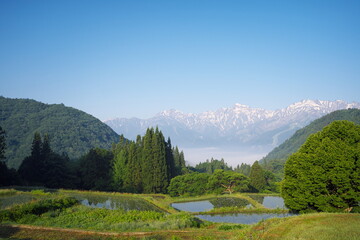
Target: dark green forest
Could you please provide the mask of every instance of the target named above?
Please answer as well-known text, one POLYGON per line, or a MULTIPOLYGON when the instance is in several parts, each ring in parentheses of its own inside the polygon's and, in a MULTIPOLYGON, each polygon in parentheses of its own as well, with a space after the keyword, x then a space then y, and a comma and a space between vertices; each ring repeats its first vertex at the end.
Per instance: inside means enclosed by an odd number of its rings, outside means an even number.
POLYGON ((326 126, 335 121, 340 120, 345 120, 360 124, 360 109, 348 109, 346 110, 341 110, 335 111, 320 118, 315 120, 305 127, 299 130, 291 137, 273 150, 265 157, 259 161, 264 168, 269 170, 274 173, 278 174, 282 179, 284 170, 284 165, 289 156, 299 150, 300 148, 305 142, 310 135, 320 131, 326 126))
POLYGON ((93 148, 99 148, 110 149, 112 144, 118 141, 119 137, 112 129, 93 116, 79 110, 59 104, 46 104, 28 99, 15 99, 0 97, 0 125, 6 132, 6 141, 7 149, 5 154, 8 167, 17 169, 20 165, 23 159, 27 156, 32 143, 33 137, 35 132, 48 135, 51 141, 54 152, 61 154, 65 152, 70 159, 77 159, 93 148))
POLYGON ((172 147, 170 137, 166 142, 161 131, 150 128, 143 137, 139 136, 137 141, 130 141, 121 136, 119 142, 113 145, 111 150, 96 148, 92 149, 75 161, 70 161, 66 154, 59 155, 52 150, 48 134, 41 136, 37 131, 34 135, 29 156, 25 157, 17 172, 13 170, 6 169, 6 166, 3 161, 6 147, 4 144, 5 134, 1 134, 2 150, 2 168, 11 177, 2 181, 1 185, 6 185, 6 183, 30 186, 43 186, 49 188, 68 188, 139 193, 166 193, 171 179, 183 173, 186 169, 184 156, 183 152, 179 152, 178 147, 172 147))
POLYGON ((213 159, 193 167, 186 166, 184 154, 178 147, 173 147, 169 137, 166 141, 161 131, 157 129, 149 128, 144 136, 138 136, 136 141, 130 141, 121 136, 119 142, 113 145, 110 150, 98 148, 91 149, 76 161, 70 161, 66 154, 59 154, 53 151, 48 134, 41 136, 37 131, 34 135, 29 153, 24 159, 18 170, 8 169, 4 162, 6 149, 5 140, 5 132, 2 131, 1 138, 2 150, 0 171, 3 173, 0 184, 1 186, 12 185, 39 186, 50 188, 63 188, 137 193, 169 193, 173 196, 194 196, 211 193, 220 194, 238 192, 260 192, 266 190, 277 191, 274 187, 275 178, 260 166, 257 162, 251 166, 244 164, 235 168, 235 171, 222 160, 213 159), (248 177, 240 172, 249 170, 248 177), (204 169, 212 169, 208 173, 204 169))

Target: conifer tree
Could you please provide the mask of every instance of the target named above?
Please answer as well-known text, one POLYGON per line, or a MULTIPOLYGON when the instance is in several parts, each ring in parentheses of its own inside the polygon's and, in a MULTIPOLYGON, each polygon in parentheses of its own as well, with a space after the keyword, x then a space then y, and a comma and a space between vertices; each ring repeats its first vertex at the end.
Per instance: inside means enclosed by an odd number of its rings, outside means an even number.
POLYGON ((143 188, 145 193, 152 193, 154 184, 153 181, 154 164, 153 157, 153 142, 154 128, 149 128, 151 129, 147 129, 147 131, 143 138, 143 147, 142 162, 143 170, 142 174, 143 184, 143 188))
POLYGON ((123 191, 123 179, 124 175, 126 158, 126 154, 125 149, 121 149, 123 150, 119 150, 115 156, 112 163, 112 171, 111 169, 112 181, 113 189, 117 191, 123 191))
POLYGON ((33 140, 31 150, 31 155, 25 158, 20 166, 18 171, 20 175, 27 185, 42 185, 43 176, 42 175, 45 167, 43 164, 41 154, 42 144, 41 135, 37 132, 35 132, 33 140))
POLYGON ((181 174, 181 167, 185 166, 185 162, 183 152, 179 153, 178 148, 176 154, 172 148, 170 137, 166 143, 166 141, 161 131, 157 128, 149 128, 143 137, 137 136, 136 142, 130 141, 119 141, 121 142, 112 148, 115 156, 112 165, 112 181, 115 190, 120 191, 144 193, 165 193, 169 184, 170 179, 177 175, 181 174), (176 164, 175 157, 178 161, 176 164))
POLYGON ((166 144, 166 158, 168 169, 168 178, 170 179, 178 175, 176 170, 174 156, 172 151, 172 147, 170 137, 169 137, 166 144))
POLYGON ((0 160, 1 162, 4 158, 5 160, 5 153, 6 145, 5 132, 1 127, 0 125, 0 160))
POLYGON ((264 171, 258 162, 259 161, 255 161, 251 168, 249 177, 250 179, 250 184, 253 189, 258 192, 259 192, 265 189, 266 185, 265 173, 264 171))

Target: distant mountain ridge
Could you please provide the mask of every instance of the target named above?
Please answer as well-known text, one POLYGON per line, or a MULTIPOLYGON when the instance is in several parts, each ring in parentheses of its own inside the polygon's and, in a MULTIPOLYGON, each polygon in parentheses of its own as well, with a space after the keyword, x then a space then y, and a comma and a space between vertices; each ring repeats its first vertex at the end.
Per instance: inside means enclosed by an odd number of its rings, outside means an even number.
POLYGON ((299 150, 302 144, 304 144, 308 137, 312 134, 321 131, 324 127, 337 120, 345 120, 353 122, 356 124, 360 125, 360 109, 347 109, 345 110, 340 110, 332 112, 320 118, 315 120, 308 125, 296 131, 294 135, 290 138, 267 154, 264 158, 260 160, 260 163, 267 166, 270 169, 275 172, 281 172, 286 161, 289 156, 299 150))
POLYGON ((7 144, 6 155, 6 159, 8 167, 19 167, 23 159, 30 154, 33 137, 35 132, 42 134, 48 134, 51 142, 51 148, 56 152, 60 154, 65 153, 72 159, 78 158, 83 155, 89 150, 96 147, 109 149, 115 143, 119 141, 119 135, 114 132, 111 128, 96 118, 86 113, 71 107, 67 107, 62 104, 46 104, 29 99, 15 99, 0 97, 0 125, 6 132, 6 140, 7 144))
POLYGON ((360 108, 360 103, 348 103, 342 100, 332 101, 310 100, 304 100, 279 110, 267 110, 259 108, 252 108, 248 106, 240 104, 236 104, 232 107, 219 109, 215 111, 210 111, 197 114, 186 113, 176 110, 166 110, 149 119, 127 118, 120 118, 104 121, 118 133, 126 136, 135 139, 136 135, 144 133, 148 127, 153 127, 158 126, 166 136, 171 136, 172 140, 183 147, 203 147, 232 146, 236 147, 243 146, 263 146, 269 149, 277 146, 289 137, 297 130, 305 126, 312 121, 329 113, 338 110, 352 108, 360 108))

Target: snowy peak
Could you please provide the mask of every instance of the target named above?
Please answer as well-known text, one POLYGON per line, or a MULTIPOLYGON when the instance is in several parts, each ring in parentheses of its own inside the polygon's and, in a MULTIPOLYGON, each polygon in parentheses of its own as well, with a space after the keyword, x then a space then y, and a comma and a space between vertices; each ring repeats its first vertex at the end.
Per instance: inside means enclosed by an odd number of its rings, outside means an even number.
POLYGON ((196 147, 200 145, 205 146, 217 146, 218 144, 239 146, 244 144, 249 145, 263 145, 276 146, 289 137, 298 129, 308 124, 312 121, 336 110, 352 108, 360 108, 360 103, 348 103, 341 100, 333 101, 311 100, 304 100, 292 104, 285 108, 273 111, 259 108, 252 108, 246 105, 237 103, 231 107, 196 114, 190 113, 186 113, 173 109, 162 111, 152 118, 143 120, 134 118, 132 119, 120 118, 105 122, 119 134, 124 134, 126 137, 135 139, 136 135, 144 133, 148 127, 154 127, 158 126, 166 136, 171 136, 173 141, 186 146, 196 147))

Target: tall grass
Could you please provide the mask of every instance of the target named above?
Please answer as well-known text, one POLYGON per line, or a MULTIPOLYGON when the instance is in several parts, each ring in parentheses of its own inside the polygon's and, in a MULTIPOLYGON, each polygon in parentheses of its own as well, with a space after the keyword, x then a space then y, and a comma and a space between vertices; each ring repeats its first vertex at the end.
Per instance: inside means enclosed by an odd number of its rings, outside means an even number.
POLYGON ((78 203, 75 199, 67 197, 64 198, 46 199, 23 204, 14 206, 10 209, 0 211, 0 222, 17 222, 23 218, 29 218, 29 216, 38 216, 44 213, 49 211, 62 210, 78 203))
POLYGON ((58 214, 46 213, 35 219, 34 218, 30 219, 32 224, 36 225, 56 227, 77 228, 90 230, 111 231, 132 231, 139 230, 143 231, 160 230, 181 229, 191 227, 199 227, 199 223, 197 219, 191 215, 186 213, 172 214, 167 214, 162 212, 133 210, 129 211, 119 210, 111 210, 102 208, 91 208, 79 205, 65 210, 58 214))
POLYGON ((352 214, 346 213, 342 214, 334 213, 318 213, 314 214, 306 214, 298 216, 278 219, 272 219, 259 223, 250 229, 247 236, 251 236, 251 239, 281 240, 290 239, 305 239, 328 240, 336 240, 340 239, 353 240, 358 240, 360 235, 360 214, 352 214))

